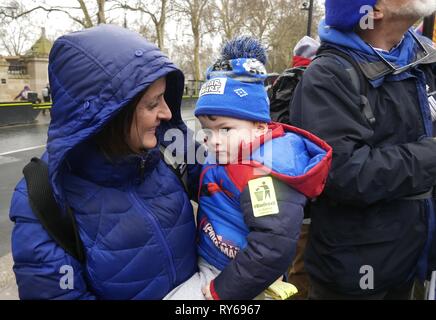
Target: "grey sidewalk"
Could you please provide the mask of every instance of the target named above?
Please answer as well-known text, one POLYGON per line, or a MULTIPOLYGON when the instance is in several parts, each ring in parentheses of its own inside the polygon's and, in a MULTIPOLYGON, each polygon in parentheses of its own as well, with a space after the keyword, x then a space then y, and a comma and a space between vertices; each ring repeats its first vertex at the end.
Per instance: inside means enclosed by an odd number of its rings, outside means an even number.
POLYGON ((13 263, 12 259, 12 255, 10 253, 0 258, 0 300, 18 300, 18 293, 14 274, 12 270, 13 263))

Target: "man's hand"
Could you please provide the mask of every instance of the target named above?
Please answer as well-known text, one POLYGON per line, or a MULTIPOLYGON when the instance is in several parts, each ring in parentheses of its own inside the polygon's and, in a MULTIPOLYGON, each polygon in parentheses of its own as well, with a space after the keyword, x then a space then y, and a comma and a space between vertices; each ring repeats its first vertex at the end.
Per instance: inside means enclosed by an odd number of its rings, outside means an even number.
POLYGON ((207 285, 202 288, 202 292, 206 300, 214 300, 211 294, 210 289, 210 281, 207 285))

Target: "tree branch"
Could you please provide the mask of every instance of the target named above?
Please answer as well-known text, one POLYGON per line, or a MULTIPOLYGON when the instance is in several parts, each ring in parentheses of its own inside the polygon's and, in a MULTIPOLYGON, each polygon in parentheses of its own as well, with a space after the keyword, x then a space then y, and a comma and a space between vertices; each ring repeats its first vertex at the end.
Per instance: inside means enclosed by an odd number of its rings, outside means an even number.
MULTIPOLYGON (((78 23, 84 27, 87 27, 85 23, 81 20, 78 18, 71 15, 71 13, 65 10, 58 7, 47 8, 43 6, 38 6, 21 12, 15 15, 15 14, 10 15, 3 10, 0 10, 0 15, 2 15, 7 18, 11 18, 15 20, 27 15, 35 11, 40 10, 44 11, 48 13, 55 12, 61 12, 66 14, 70 17, 69 18, 78 23)), ((75 8, 73 9, 77 9, 79 8, 75 8)))
POLYGON ((92 27, 93 25, 90 15, 85 3, 84 4, 84 0, 77 0, 79 3, 81 8, 84 15, 84 22, 82 22, 82 24, 85 28, 92 27))

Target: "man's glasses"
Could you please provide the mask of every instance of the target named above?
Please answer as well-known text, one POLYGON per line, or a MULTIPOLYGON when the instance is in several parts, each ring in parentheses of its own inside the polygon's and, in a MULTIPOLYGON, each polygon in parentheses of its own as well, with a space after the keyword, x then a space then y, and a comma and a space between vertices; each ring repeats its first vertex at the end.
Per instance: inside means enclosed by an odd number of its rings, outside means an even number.
POLYGON ((410 69, 415 67, 420 64, 427 59, 430 55, 429 51, 428 51, 424 45, 414 33, 410 31, 408 31, 419 45, 422 51, 423 52, 417 54, 417 58, 414 62, 410 63, 409 64, 402 67, 398 67, 393 64, 383 57, 383 55, 370 45, 369 45, 384 64, 389 67, 390 71, 389 73, 393 75, 397 75, 410 69))

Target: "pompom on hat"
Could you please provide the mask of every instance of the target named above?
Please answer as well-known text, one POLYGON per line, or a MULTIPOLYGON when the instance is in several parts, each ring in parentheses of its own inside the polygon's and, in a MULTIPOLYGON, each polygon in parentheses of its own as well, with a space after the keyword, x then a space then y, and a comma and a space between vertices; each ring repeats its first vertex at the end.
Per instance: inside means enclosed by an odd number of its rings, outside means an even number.
POLYGON ((369 6, 374 7, 378 0, 326 0, 325 5, 325 21, 326 25, 343 31, 352 31, 354 27, 358 24, 361 19, 368 12, 365 10, 361 10, 363 6, 369 6))
POLYGON ((267 55, 265 49, 258 40, 248 36, 239 36, 225 44, 222 50, 220 59, 213 65, 208 68, 206 75, 207 82, 202 86, 197 103, 195 111, 195 116, 207 115, 224 116, 246 120, 265 122, 271 122, 269 107, 269 100, 264 86, 264 82, 267 76, 265 65, 267 61, 267 55))

